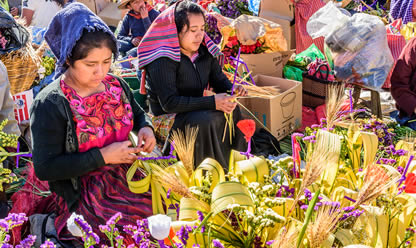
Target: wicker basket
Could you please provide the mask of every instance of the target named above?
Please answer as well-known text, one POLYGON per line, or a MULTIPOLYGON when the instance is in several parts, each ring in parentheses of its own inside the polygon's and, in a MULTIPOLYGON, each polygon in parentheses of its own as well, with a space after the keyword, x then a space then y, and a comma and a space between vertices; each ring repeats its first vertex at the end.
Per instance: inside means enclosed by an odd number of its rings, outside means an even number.
POLYGON ((0 60, 3 62, 7 69, 9 79, 11 88, 11 94, 14 95, 29 89, 38 75, 38 72, 41 62, 40 54, 43 53, 45 47, 41 46, 40 48, 35 51, 31 45, 27 45, 27 46, 21 49, 0 56, 0 60))

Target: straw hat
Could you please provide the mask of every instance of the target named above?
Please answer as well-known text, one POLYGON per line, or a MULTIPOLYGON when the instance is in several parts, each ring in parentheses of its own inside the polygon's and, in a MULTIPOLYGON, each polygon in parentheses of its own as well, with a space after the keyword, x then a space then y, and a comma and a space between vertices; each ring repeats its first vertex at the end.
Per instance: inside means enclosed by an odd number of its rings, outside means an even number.
POLYGON ((131 1, 133 0, 120 0, 122 1, 118 4, 118 8, 121 9, 127 9, 127 6, 130 2, 131 1))

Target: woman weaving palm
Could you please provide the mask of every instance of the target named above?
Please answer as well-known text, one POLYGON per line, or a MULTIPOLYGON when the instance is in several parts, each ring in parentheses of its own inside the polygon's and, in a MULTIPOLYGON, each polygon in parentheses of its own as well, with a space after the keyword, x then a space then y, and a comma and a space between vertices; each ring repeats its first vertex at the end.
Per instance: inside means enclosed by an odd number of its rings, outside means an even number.
MULTIPOLYGON (((223 167, 228 167, 228 160, 231 149, 245 150, 245 144, 242 133, 237 129, 231 143, 229 137, 223 138, 224 130, 226 123, 224 113, 233 113, 234 124, 242 117, 233 98, 225 93, 231 91, 232 85, 222 71, 216 58, 220 53, 219 49, 208 37, 205 33, 205 23, 204 14, 200 6, 190 1, 182 1, 166 9, 154 22, 146 34, 138 48, 139 67, 144 69, 145 75, 142 79, 142 88, 144 84, 144 79, 150 105, 150 111, 154 116, 153 123, 156 130, 160 129, 160 126, 172 126, 170 131, 179 129, 183 130, 187 125, 200 127, 195 146, 195 166, 207 157, 215 158, 223 167), (217 94, 209 96, 203 93, 210 88, 217 94)), ((237 95, 247 95, 246 91, 238 85, 235 89, 237 95)), ((166 141, 164 150, 168 153, 169 147, 166 141)))

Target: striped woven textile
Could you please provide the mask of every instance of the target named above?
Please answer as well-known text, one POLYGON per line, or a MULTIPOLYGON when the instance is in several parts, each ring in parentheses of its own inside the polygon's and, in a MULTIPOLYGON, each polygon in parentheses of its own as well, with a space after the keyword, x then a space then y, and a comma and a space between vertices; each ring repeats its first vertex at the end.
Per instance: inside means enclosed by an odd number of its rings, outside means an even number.
POLYGON ((306 25, 310 17, 318 10, 326 4, 321 0, 300 0, 295 2, 295 20, 296 26, 295 24, 296 42, 296 53, 299 53, 307 49, 313 43, 324 53, 324 38, 320 37, 316 39, 312 39, 312 37, 308 34, 306 25))
MULTIPOLYGON (((147 65, 159 58, 166 57, 178 62, 180 61, 180 48, 178 35, 175 22, 175 13, 176 3, 168 8, 157 17, 149 28, 138 47, 139 68, 143 69, 147 65)), ((219 48, 205 33, 204 44, 208 49, 211 54, 215 57, 222 55, 219 48)))

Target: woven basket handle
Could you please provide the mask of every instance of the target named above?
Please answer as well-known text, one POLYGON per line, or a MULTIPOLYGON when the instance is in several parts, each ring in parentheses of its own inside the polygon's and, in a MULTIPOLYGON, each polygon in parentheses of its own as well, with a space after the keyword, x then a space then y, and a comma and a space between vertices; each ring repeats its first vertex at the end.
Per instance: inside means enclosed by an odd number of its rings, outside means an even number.
POLYGON ((327 68, 328 73, 326 74, 326 78, 324 79, 322 77, 322 81, 323 80, 328 80, 328 78, 330 70, 328 64, 323 63, 319 65, 316 70, 314 74, 313 75, 314 78, 316 78, 316 74, 319 72, 321 67, 324 66, 327 68))

